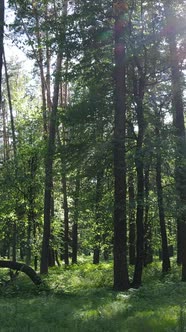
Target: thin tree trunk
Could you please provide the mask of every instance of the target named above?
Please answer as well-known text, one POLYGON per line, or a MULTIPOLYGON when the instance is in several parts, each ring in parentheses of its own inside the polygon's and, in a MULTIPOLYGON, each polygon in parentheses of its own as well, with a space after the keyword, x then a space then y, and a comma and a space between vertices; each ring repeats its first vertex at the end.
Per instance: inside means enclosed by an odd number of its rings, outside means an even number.
POLYGON ((136 255, 135 257, 136 252, 136 232, 135 213, 135 201, 134 182, 134 177, 132 171, 130 171, 128 180, 128 184, 129 202, 129 264, 131 265, 135 265, 135 264, 136 255))
POLYGON ((98 170, 97 174, 96 193, 96 205, 95 220, 96 218, 95 227, 95 237, 94 239, 95 245, 93 249, 93 264, 99 264, 100 256, 100 244, 101 238, 99 234, 100 233, 99 230, 101 222, 101 216, 100 205, 102 197, 102 193, 103 187, 102 189, 103 183, 103 174, 104 174, 103 170, 98 170))
POLYGON ((64 257, 65 265, 69 266, 69 211, 68 206, 67 191, 66 174, 62 176, 62 180, 63 196, 63 200, 64 218, 64 257))
POLYGON ((152 263, 153 259, 152 248, 152 227, 151 222, 149 219, 149 166, 145 169, 144 182, 145 180, 144 186, 145 184, 145 209, 144 214, 145 212, 144 219, 144 266, 146 266, 151 263, 152 263))
MULTIPOLYGON (((134 287, 139 287, 141 284, 142 274, 144 262, 144 225, 143 221, 144 213, 144 171, 143 150, 144 128, 144 112, 142 102, 142 98, 143 92, 142 95, 138 97, 135 93, 137 104, 137 108, 138 130, 137 144, 135 156, 135 161, 137 176, 137 201, 136 224, 137 233, 136 238, 136 260, 133 280, 132 285, 134 287)), ((140 89, 144 89, 144 84, 139 80, 140 89)))
POLYGON ((114 37, 115 45, 115 50, 114 54, 115 66, 115 107, 114 132, 114 177, 115 181, 114 186, 114 289, 120 291, 125 290, 129 288, 129 281, 127 259, 127 239, 126 235, 127 231, 126 218, 126 166, 125 139, 126 117, 126 97, 125 74, 125 43, 124 41, 125 13, 122 8, 126 1, 113 1, 113 8, 118 7, 118 14, 115 18, 115 24, 114 29, 115 33, 114 37))
POLYGON ((3 45, 4 33, 4 11, 5 7, 4 4, 4 0, 0 0, 0 107, 1 109, 2 95, 2 73, 3 57, 3 47, 4 49, 3 45))
MULTIPOLYGON (((15 127, 13 113, 12 101, 11 96, 9 80, 7 66, 5 54, 3 51, 3 57, 5 72, 6 83, 7 89, 8 99, 10 115, 11 128, 13 145, 14 160, 15 174, 16 179, 17 177, 17 147, 16 142, 15 127)), ((15 263, 16 259, 16 254, 17 248, 16 250, 17 242, 17 221, 15 220, 13 220, 13 227, 12 246, 12 258, 15 263)), ((16 203, 15 210, 17 217, 18 215, 18 210, 17 212, 18 206, 17 197, 16 200, 15 205, 16 203)))
MULTIPOLYGON (((68 201, 67 188, 66 167, 66 163, 64 155, 62 152, 64 145, 65 147, 66 141, 66 134, 64 126, 62 124, 62 142, 60 137, 59 128, 58 129, 58 141, 60 149, 61 166, 62 180, 62 188, 63 200, 64 220, 64 235, 63 239, 64 245, 64 253, 63 258, 64 256, 65 265, 69 266, 69 214, 68 201)), ((61 82, 60 89, 60 103, 61 107, 67 107, 67 97, 66 93, 67 89, 67 83, 65 82, 64 86, 61 82)), ((67 66, 65 70, 68 70, 67 66)))
POLYGON ((47 117, 47 112, 46 93, 47 83, 46 83, 44 70, 43 59, 43 49, 42 45, 41 36, 40 25, 39 18, 37 10, 37 6, 36 6, 34 1, 32 1, 33 13, 36 23, 36 35, 38 47, 38 52, 36 55, 36 59, 39 66, 40 76, 41 82, 42 102, 43 122, 44 137, 46 140, 48 132, 47 117))
MULTIPOLYGON (((158 204, 159 213, 160 227, 161 232, 162 248, 162 261, 163 259, 162 268, 162 272, 168 272, 170 269, 170 262, 168 248, 168 244, 166 228, 165 220, 164 205, 163 197, 162 178, 162 172, 161 168, 162 163, 161 150, 160 145, 161 147, 160 136, 160 129, 159 131, 160 125, 160 119, 158 118, 157 121, 157 125, 155 129, 156 137, 157 141, 156 168, 156 184, 157 188, 158 204)), ((157 116, 157 117, 161 117, 158 113, 157 116)))
MULTIPOLYGON (((5 77, 6 81, 7 91, 9 107, 10 114, 11 130, 12 134, 13 148, 15 163, 16 161, 17 150, 16 143, 15 125, 14 122, 13 109, 12 104, 11 93, 10 89, 9 78, 8 73, 6 59, 4 51, 3 54, 3 58, 5 73, 5 77)), ((16 166, 15 166, 16 168, 18 167, 16 166)), ((16 171, 17 173, 17 168, 16 171)))
POLYGON ((9 140, 7 126, 8 128, 7 113, 5 108, 5 104, 6 103, 2 102, 2 109, 3 125, 3 140, 4 156, 4 162, 8 160, 9 158, 9 140))
POLYGON ((72 231, 72 264, 77 264, 77 260, 78 244, 78 227, 79 209, 79 200, 80 182, 79 175, 77 175, 76 182, 75 194, 74 203, 74 219, 72 231))

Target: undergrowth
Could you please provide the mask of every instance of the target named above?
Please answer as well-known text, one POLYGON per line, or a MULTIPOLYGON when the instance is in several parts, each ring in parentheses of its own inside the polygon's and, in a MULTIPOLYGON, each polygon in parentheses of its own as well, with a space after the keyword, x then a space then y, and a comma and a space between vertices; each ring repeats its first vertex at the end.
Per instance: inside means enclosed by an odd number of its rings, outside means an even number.
MULTIPOLYGON (((112 273, 113 268, 112 263, 103 263, 99 265, 94 265, 89 262, 84 262, 80 264, 68 267, 54 268, 51 269, 49 275, 44 278, 44 284, 38 288, 32 284, 28 277, 21 273, 14 281, 9 282, 7 274, 9 270, 0 270, 0 331, 10 332, 35 331, 39 332, 46 331, 92 332, 96 331, 100 332, 104 331, 111 332, 161 332, 165 331, 170 332, 181 332, 186 331, 186 284, 180 281, 180 270, 174 263, 171 273, 162 277, 160 263, 157 262, 144 269, 143 280, 143 284, 141 288, 137 289, 131 289, 127 292, 114 292, 112 289, 113 278, 112 273)), ((132 275, 132 268, 129 273, 132 275)))

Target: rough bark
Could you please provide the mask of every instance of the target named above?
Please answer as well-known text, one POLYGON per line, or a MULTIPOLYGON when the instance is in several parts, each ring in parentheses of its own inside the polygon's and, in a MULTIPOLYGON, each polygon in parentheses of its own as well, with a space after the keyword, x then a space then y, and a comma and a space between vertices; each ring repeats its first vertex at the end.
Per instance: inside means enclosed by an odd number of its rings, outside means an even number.
POLYGON ((114 57, 115 63, 115 106, 114 133, 114 199, 114 289, 120 291, 125 290, 129 288, 129 282, 127 260, 127 241, 126 234, 127 230, 126 221, 126 165, 125 140, 126 118, 126 99, 125 72, 125 43, 124 41, 125 23, 124 13, 122 9, 125 1, 113 1, 113 8, 118 7, 118 10, 115 17, 114 35, 115 47, 114 57))
POLYGON ((0 260, 0 268, 9 268, 13 270, 20 271, 24 273, 32 280, 34 284, 38 286, 42 284, 42 280, 31 267, 25 264, 17 262, 9 261, 4 261, 0 260))

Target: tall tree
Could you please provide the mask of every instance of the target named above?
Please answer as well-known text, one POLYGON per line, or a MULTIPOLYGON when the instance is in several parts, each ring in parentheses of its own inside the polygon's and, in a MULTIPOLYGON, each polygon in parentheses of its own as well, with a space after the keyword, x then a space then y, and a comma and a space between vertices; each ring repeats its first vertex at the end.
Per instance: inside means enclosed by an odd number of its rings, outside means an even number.
POLYGON ((126 233, 127 229, 126 218, 126 164, 125 141, 126 119, 126 92, 125 75, 126 69, 125 41, 124 39, 126 23, 126 18, 127 6, 125 1, 121 0, 113 2, 113 12, 115 20, 114 29, 114 40, 115 44, 114 49, 115 71, 114 73, 115 87, 115 108, 114 131, 114 177, 115 181, 114 188, 114 289, 121 291, 125 290, 129 288, 129 282, 127 260, 127 242, 126 233))
POLYGON ((52 169, 53 167, 53 160, 55 148, 56 124, 57 116, 58 98, 59 94, 60 80, 59 80, 61 68, 62 56, 61 48, 57 56, 55 81, 54 86, 53 102, 50 119, 49 134, 47 145, 47 149, 45 161, 45 185, 44 208, 44 225, 43 236, 42 247, 41 258, 40 273, 48 273, 48 267, 49 247, 49 243, 51 232, 51 205, 52 207, 51 201, 52 197, 53 179, 52 169))
POLYGON ((174 5, 173 1, 165 1, 165 11, 167 23, 167 37, 169 45, 171 71, 172 91, 173 124, 175 128, 176 146, 175 178, 176 189, 178 196, 178 211, 177 232, 178 254, 178 263, 182 263, 182 280, 186 281, 186 243, 185 239, 186 233, 186 168, 186 138, 185 134, 184 113, 183 97, 182 82, 182 78, 179 66, 179 61, 176 38, 179 31, 177 26, 178 20, 174 12, 174 5))
POLYGON ((162 245, 162 272, 168 272, 170 269, 170 261, 168 249, 168 243, 166 227, 165 219, 164 200, 163 196, 162 175, 162 159, 161 136, 160 132, 161 126, 161 105, 158 111, 158 108, 156 111, 156 123, 155 127, 156 143, 157 144, 156 149, 156 182, 157 190, 158 202, 159 216, 160 226, 162 245))

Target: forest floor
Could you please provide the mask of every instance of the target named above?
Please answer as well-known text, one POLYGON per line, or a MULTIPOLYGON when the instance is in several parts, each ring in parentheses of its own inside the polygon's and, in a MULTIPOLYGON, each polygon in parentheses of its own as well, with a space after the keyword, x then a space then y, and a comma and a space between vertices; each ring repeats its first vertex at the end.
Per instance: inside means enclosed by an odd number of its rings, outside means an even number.
MULTIPOLYGON (((112 263, 103 263, 97 266, 94 265, 89 262, 83 262, 78 265, 67 268, 51 268, 49 275, 45 279, 45 285, 38 289, 31 282, 28 277, 20 273, 16 280, 8 284, 1 281, 0 290, 0 332, 20 332, 24 331, 43 332, 61 332, 94 332, 151 332, 174 331, 181 332, 186 331, 186 283, 180 282, 180 269, 173 264, 172 271, 169 276, 162 277, 160 263, 153 263, 151 266, 144 269, 143 286, 139 289, 131 289, 127 292, 114 292, 112 289, 112 263)), ((6 278, 7 270, 0 270, 0 280, 6 278)))

